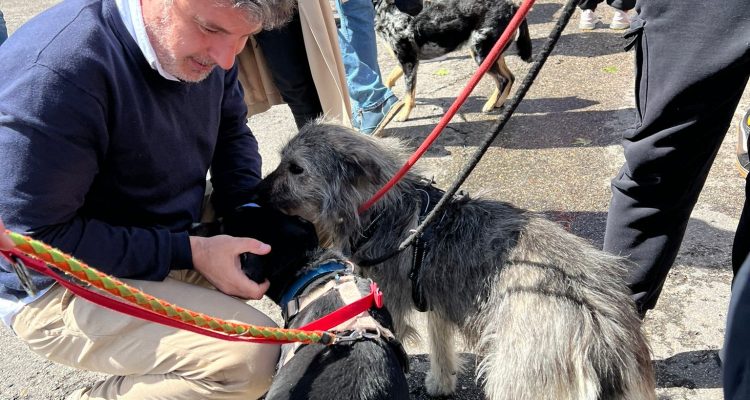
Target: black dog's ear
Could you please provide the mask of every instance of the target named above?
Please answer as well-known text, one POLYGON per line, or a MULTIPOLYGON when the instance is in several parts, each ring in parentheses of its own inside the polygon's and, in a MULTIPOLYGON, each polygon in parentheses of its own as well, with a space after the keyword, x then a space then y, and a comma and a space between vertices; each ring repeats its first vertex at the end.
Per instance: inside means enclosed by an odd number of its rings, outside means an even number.
POLYGON ((271 245, 271 251, 266 255, 260 256, 248 253, 243 254, 241 258, 243 271, 251 279, 257 282, 262 282, 266 278, 272 283, 266 295, 277 301, 287 286, 293 282, 300 270, 310 262, 309 258, 318 247, 318 238, 313 224, 299 217, 287 215, 275 209, 268 207, 261 207, 254 204, 238 207, 223 218, 223 232, 231 236, 250 237, 271 245))

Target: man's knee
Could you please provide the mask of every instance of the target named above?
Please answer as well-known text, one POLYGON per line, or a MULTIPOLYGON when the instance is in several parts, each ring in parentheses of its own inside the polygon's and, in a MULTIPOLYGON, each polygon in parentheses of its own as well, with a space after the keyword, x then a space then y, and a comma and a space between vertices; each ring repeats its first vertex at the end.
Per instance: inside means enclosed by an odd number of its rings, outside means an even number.
POLYGON ((224 365, 218 376, 222 391, 236 393, 244 398, 258 398, 267 392, 272 380, 278 360, 280 349, 278 345, 250 345, 243 343, 235 343, 220 362, 224 365))

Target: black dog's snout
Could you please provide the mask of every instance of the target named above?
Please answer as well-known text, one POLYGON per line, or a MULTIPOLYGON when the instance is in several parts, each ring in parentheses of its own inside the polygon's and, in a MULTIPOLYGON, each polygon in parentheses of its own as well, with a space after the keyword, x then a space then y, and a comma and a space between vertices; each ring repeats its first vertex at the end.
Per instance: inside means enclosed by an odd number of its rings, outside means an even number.
POLYGON ((262 205, 266 205, 271 204, 271 194, 272 185, 270 181, 272 176, 267 176, 254 188, 250 200, 251 202, 262 205))
POLYGON ((267 295, 275 300, 303 267, 309 263, 309 257, 318 246, 318 238, 313 224, 297 216, 288 215, 270 207, 249 203, 236 209, 223 218, 223 232, 232 236, 250 237, 271 245, 271 252, 265 255, 258 255, 247 253, 241 255, 240 259, 243 271, 249 278, 257 282, 263 282, 266 278, 272 283, 267 295))
POLYGON ((263 266, 261 261, 260 256, 250 253, 243 253, 240 255, 241 269, 246 276, 250 279, 258 283, 264 282, 266 278, 263 270, 263 266))

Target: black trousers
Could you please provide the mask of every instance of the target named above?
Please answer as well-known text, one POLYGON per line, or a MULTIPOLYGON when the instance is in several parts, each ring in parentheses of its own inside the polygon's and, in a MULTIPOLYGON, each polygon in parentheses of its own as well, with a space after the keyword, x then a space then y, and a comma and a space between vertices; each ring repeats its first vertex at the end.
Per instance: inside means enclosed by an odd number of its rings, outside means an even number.
POLYGON ((322 115, 322 108, 316 88, 311 74, 302 33, 300 19, 298 11, 291 22, 281 28, 258 33, 255 38, 269 66, 273 80, 284 100, 290 108, 298 128, 322 115))
MULTIPOLYGON (((607 4, 612 7, 622 11, 626 11, 634 8, 637 0, 606 0, 607 4)), ((605 1, 605 0, 584 0, 579 3, 579 8, 583 10, 595 10, 599 4, 605 1)))
MULTIPOLYGON (((750 8, 745 0, 727 0, 719 5, 698 0, 646 0, 638 3, 639 15, 633 20, 628 34, 635 39, 636 79, 635 83, 637 124, 623 135, 625 163, 612 183, 612 198, 607 221, 604 247, 607 251, 629 257, 639 266, 631 274, 628 282, 641 313, 654 307, 679 248, 691 213, 706 180, 707 175, 729 126, 750 74, 750 8)), ((733 248, 733 266, 735 273, 750 251, 750 210, 747 199, 748 189, 746 181, 746 197, 733 248)))
POLYGON ((737 273, 728 312, 724 345, 725 355, 722 366, 722 378, 725 400, 741 400, 750 399, 750 347, 747 343, 750 336, 750 258, 748 258, 737 273))

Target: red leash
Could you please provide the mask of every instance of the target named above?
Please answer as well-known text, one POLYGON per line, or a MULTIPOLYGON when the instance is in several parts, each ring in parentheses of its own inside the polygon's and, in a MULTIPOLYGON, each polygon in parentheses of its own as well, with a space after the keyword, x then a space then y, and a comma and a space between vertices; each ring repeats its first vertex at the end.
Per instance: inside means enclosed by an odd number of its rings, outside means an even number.
POLYGON ((411 168, 421 157, 439 136, 490 67, 495 62, 527 15, 535 0, 524 0, 501 36, 495 44, 490 52, 484 61, 473 75, 465 87, 460 93, 449 109, 430 134, 394 177, 371 198, 358 208, 360 214, 368 209, 391 189, 411 168))
MULTIPOLYGON (((280 338, 270 338, 266 339, 226 334, 199 327, 132 304, 117 300, 73 283, 64 278, 51 269, 46 262, 29 255, 16 248, 11 250, 0 252, 9 262, 16 263, 16 259, 23 261, 23 266, 50 277, 63 286, 78 296, 105 308, 144 320, 168 326, 227 341, 238 341, 256 343, 288 343, 297 342, 303 340, 291 340, 280 338)), ((382 308, 382 293, 374 282, 370 294, 355 302, 341 308, 295 331, 326 331, 341 324, 373 307, 382 308)), ((321 340, 322 344, 332 344, 336 342, 336 334, 331 334, 328 340, 321 340)))
POLYGON ((348 305, 342 307, 332 313, 327 315, 300 328, 302 330, 327 330, 339 325, 359 315, 373 307, 380 308, 383 306, 382 293, 375 282, 372 282, 370 286, 370 294, 348 305))

